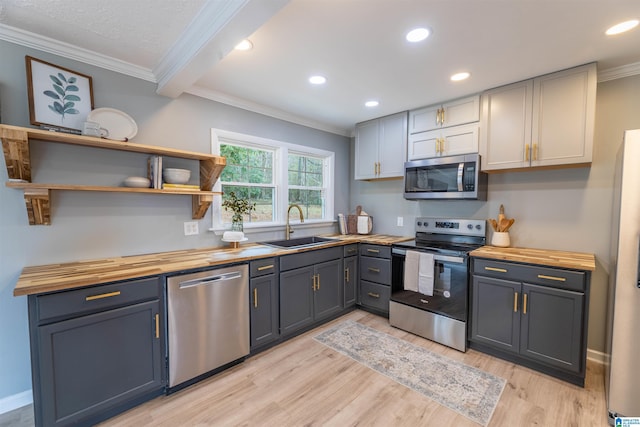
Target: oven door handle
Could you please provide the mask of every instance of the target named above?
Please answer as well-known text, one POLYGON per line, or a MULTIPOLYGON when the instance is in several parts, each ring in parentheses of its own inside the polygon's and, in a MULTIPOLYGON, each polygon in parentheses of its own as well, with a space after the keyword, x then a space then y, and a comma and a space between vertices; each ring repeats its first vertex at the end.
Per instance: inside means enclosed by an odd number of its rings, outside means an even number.
MULTIPOLYGON (((434 261, 438 261, 456 263, 461 264, 465 263, 465 258, 461 257, 452 256, 444 255, 434 255, 434 261)), ((392 248, 392 255, 406 256, 406 250, 398 248, 392 248)))

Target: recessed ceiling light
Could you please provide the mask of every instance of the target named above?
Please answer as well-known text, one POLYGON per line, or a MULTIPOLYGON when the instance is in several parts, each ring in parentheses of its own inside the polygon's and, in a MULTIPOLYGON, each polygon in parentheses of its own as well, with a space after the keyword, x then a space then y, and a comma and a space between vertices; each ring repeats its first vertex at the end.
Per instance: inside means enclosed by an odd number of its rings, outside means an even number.
POLYGON ((326 83, 327 80, 326 77, 320 75, 310 76, 309 81, 310 83, 316 85, 320 85, 326 83))
POLYGON ((425 40, 430 34, 430 33, 429 29, 425 28, 415 28, 407 33, 406 38, 407 41, 412 42, 417 42, 425 40))
POLYGON ((630 30, 634 28, 639 25, 640 20, 634 19, 617 24, 609 28, 605 33, 607 35, 613 35, 622 33, 630 30))
POLYGON ((244 51, 249 50, 253 48, 253 44, 250 40, 246 39, 245 39, 236 45, 234 49, 244 51))
POLYGON ((461 72, 459 73, 454 74, 449 78, 453 81, 461 81, 466 79, 470 77, 470 73, 468 72, 461 72))
POLYGON ((375 107, 379 105, 379 102, 375 100, 372 100, 365 102, 365 106, 370 108, 375 107))

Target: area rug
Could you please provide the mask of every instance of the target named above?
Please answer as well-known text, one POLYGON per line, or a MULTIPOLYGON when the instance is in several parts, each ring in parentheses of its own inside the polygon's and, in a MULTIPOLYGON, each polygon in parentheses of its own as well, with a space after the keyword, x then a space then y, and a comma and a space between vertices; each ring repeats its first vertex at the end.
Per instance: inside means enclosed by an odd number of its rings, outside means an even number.
POLYGON ((399 383, 424 395, 442 405, 447 407, 484 426, 489 422, 506 383, 503 379, 476 368, 434 353, 406 341, 376 330, 356 322, 347 320, 315 336, 315 340, 394 380, 399 383))

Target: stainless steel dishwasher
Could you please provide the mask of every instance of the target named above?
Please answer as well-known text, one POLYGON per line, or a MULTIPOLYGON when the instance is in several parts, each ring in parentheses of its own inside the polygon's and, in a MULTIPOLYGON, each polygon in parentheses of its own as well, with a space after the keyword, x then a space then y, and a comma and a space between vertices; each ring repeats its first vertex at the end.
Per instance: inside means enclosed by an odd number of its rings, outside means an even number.
POLYGON ((236 361, 249 354, 250 327, 249 312, 248 266, 246 264, 194 273, 167 277, 169 373, 169 389, 229 363, 236 361))

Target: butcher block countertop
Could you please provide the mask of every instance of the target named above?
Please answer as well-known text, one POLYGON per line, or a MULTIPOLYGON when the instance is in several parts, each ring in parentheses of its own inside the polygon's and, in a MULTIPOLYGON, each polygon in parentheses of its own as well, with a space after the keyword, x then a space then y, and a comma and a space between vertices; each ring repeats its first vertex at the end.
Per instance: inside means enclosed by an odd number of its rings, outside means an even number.
POLYGON ((580 270, 595 271, 595 255, 587 253, 571 252, 554 250, 523 248, 510 247, 505 248, 490 246, 484 246, 471 252, 470 255, 476 257, 500 260, 519 262, 532 264, 580 270))
POLYGON ((390 245, 404 241, 412 240, 414 236, 405 237, 376 234, 372 235, 336 235, 326 236, 337 240, 309 247, 290 249, 282 249, 255 243, 242 244, 239 248, 217 247, 201 249, 193 249, 159 253, 92 260, 37 266, 28 266, 23 269, 14 289, 14 296, 20 296, 72 289, 86 286, 142 277, 183 271, 187 270, 271 257, 361 242, 382 245, 390 245))

